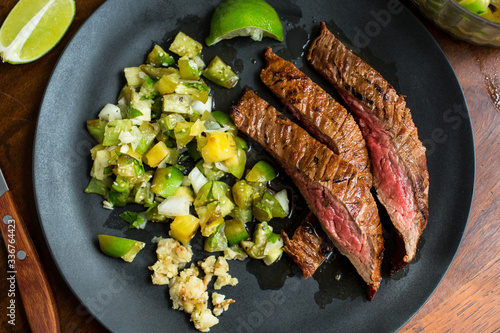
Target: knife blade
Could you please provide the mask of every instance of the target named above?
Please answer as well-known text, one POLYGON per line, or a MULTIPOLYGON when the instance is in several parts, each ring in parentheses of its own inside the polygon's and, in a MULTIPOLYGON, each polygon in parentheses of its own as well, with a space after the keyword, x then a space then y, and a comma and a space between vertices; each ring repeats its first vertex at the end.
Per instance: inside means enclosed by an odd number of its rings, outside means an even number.
MULTIPOLYGON (((0 227, 4 243, 7 249, 7 272, 9 282, 16 281, 17 283, 28 321, 33 332, 59 332, 59 320, 54 297, 35 247, 14 202, 12 194, 9 189, 2 172, 0 168, 0 227)), ((13 303, 14 314, 16 305, 20 304, 15 298, 19 291, 15 290, 9 294, 9 307, 13 303)))

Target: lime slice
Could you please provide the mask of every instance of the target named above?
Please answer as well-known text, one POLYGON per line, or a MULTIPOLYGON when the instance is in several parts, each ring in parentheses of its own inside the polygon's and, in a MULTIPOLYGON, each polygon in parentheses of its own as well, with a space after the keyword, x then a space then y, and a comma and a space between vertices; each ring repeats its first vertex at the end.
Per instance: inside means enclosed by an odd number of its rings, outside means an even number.
POLYGON ((0 29, 0 57, 5 61, 14 64, 18 64, 30 62, 39 58, 51 50, 61 39, 73 20, 75 13, 75 5, 74 0, 20 0, 14 7, 3 23, 0 29))
POLYGON ((475 14, 480 15, 487 13, 488 5, 490 4, 490 0, 458 0, 457 2, 466 9, 475 14))
POLYGON ((250 36, 254 41, 259 41, 264 37, 270 37, 283 42, 283 27, 278 15, 272 6, 262 0, 225 0, 218 5, 213 14, 211 21, 210 33, 206 40, 208 46, 212 45, 224 39, 228 39, 239 36, 250 36))
POLYGON ((138 241, 119 237, 108 235, 98 235, 99 244, 102 252, 109 256, 116 258, 121 258, 128 262, 132 262, 137 254, 145 245, 145 243, 138 241))

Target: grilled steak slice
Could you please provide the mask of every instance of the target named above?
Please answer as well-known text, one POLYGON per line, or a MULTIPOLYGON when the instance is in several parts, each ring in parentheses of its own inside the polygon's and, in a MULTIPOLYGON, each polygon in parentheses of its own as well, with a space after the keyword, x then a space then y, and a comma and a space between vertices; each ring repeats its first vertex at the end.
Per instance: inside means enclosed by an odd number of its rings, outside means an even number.
POLYGON ((315 138, 326 145, 343 159, 351 163, 360 171, 363 178, 371 188, 372 176, 370 170, 370 163, 365 141, 359 128, 352 116, 346 109, 290 62, 283 59, 272 52, 271 47, 265 51, 265 58, 268 66, 262 70, 260 76, 262 80, 270 89, 306 127, 315 138))
POLYGON ((294 182, 304 197, 309 207, 316 215, 328 237, 342 254, 347 256, 369 287, 369 299, 371 299, 377 290, 381 279, 380 270, 383 254, 383 244, 382 229, 375 202, 367 186, 360 186, 364 182, 359 177, 357 169, 334 153, 329 148, 313 138, 303 129, 278 112, 270 105, 251 91, 246 91, 237 105, 232 108, 231 115, 238 128, 265 148, 281 165, 294 182))
POLYGON ((369 151, 377 195, 381 202, 385 206, 399 237, 396 243, 405 246, 396 246, 391 272, 393 273, 410 263, 415 255, 418 241, 428 221, 428 195, 429 181, 424 147, 419 139, 410 111, 406 106, 406 102, 384 78, 365 62, 347 49, 326 27, 322 21, 320 35, 314 40, 308 53, 308 59, 314 68, 332 83, 339 92, 354 114, 360 126, 369 151))
POLYGON ((283 229, 281 233, 284 243, 285 243, 284 250, 294 261, 301 269, 305 278, 311 277, 323 261, 333 251, 333 247, 329 241, 319 222, 314 214, 310 213, 307 217, 295 231, 291 240, 283 229))

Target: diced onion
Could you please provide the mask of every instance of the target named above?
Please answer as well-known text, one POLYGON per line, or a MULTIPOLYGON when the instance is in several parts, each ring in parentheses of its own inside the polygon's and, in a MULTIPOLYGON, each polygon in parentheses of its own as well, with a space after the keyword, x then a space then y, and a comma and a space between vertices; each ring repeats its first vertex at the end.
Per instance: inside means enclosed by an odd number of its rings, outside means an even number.
POLYGON ((190 173, 189 172, 188 177, 191 182, 191 184, 195 193, 197 194, 199 190, 204 184, 208 182, 208 180, 201 172, 197 167, 194 167, 190 173))
POLYGON ((122 119, 120 108, 117 106, 109 103, 104 106, 104 107, 100 112, 98 117, 101 120, 107 121, 120 120, 122 119))
POLYGON ((231 172, 228 170, 230 169, 226 167, 224 163, 220 162, 215 162, 215 164, 216 168, 222 171, 227 172, 231 172))
POLYGON ((167 217, 172 218, 178 216, 184 216, 189 214, 190 203, 189 196, 186 194, 179 196, 171 196, 167 198, 161 203, 157 207, 159 213, 167 217))
POLYGON ((286 189, 284 189, 279 192, 277 192, 274 196, 278 201, 284 210, 287 215, 289 214, 289 202, 288 195, 286 189))

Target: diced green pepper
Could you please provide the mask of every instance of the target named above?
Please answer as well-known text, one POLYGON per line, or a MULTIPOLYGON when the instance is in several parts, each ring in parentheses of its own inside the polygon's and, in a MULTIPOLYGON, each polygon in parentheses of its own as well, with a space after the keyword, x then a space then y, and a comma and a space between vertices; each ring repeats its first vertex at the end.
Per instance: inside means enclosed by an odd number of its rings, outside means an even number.
POLYGON ((117 176, 115 180, 112 185, 112 189, 116 191, 121 193, 129 191, 130 181, 129 179, 121 176, 117 176))
POLYGON ((106 124, 104 133, 103 142, 102 142, 104 146, 116 146, 120 143, 119 136, 121 132, 126 132, 131 131, 132 127, 132 121, 129 119, 122 119, 120 120, 115 120, 110 122, 106 124))
POLYGON ((100 143, 102 143, 103 142, 105 129, 108 122, 100 119, 95 119, 93 120, 88 120, 87 123, 87 129, 90 134, 100 143))
POLYGON ((102 181, 92 177, 88 185, 83 192, 88 193, 95 193, 104 196, 108 193, 108 188, 106 184, 102 181))
POLYGON ((237 206, 243 209, 247 209, 251 208, 252 204, 253 188, 244 180, 240 180, 235 183, 232 188, 233 199, 237 206))
POLYGON ((112 190, 108 192, 108 201, 115 207, 124 207, 127 203, 128 198, 129 194, 128 192, 117 192, 117 191, 112 189, 112 190))
POLYGON ((230 246, 237 244, 241 241, 250 237, 247 231, 244 223, 239 219, 225 220, 225 227, 224 231, 227 238, 227 242, 228 242, 230 246))
POLYGON ((224 63, 217 55, 210 63, 207 67, 203 73, 203 77, 204 76, 211 81, 221 86, 229 89, 236 85, 239 79, 236 73, 232 70, 230 66, 224 63))
POLYGON ((154 193, 164 198, 174 195, 178 188, 181 186, 184 176, 181 171, 176 168, 172 166, 165 168, 160 168, 156 170, 152 181, 151 190, 154 193))
POLYGON ((174 64, 175 62, 174 58, 165 51, 159 45, 155 45, 152 51, 148 54, 147 58, 147 62, 153 65, 158 66, 162 66, 167 67, 174 64))
POLYGON ((269 164, 267 162, 261 160, 261 161, 257 162, 245 177, 246 180, 252 182, 267 182, 273 180, 277 176, 275 171, 273 167, 269 164))
POLYGON ((205 239, 204 248, 205 251, 210 252, 224 251, 228 246, 228 241, 225 234, 224 229, 225 231, 225 225, 226 224, 222 223, 217 228, 215 232, 211 234, 208 238, 205 239))

